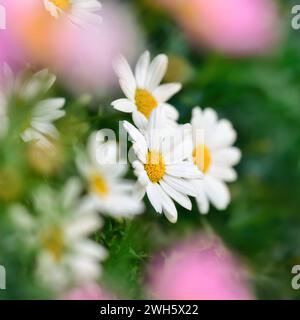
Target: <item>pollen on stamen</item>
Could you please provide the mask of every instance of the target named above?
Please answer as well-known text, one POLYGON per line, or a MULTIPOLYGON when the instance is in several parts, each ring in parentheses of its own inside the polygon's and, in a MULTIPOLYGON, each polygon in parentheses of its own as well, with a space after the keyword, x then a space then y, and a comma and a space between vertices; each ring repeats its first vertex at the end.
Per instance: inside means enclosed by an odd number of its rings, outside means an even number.
POLYGON ((156 183, 160 181, 163 177, 165 175, 166 169, 165 162, 161 153, 154 151, 149 151, 148 153, 146 165, 145 163, 144 167, 146 172, 151 182, 156 183))
POLYGON ((91 190, 100 196, 103 197, 107 196, 109 192, 109 187, 106 181, 101 175, 97 174, 96 174, 91 177, 91 182, 90 180, 91 186, 91 190))
POLYGON ((51 2, 58 8, 64 11, 66 11, 70 9, 71 5, 71 4, 70 0, 50 0, 50 2, 51 2))
POLYGON ((206 173, 209 169, 211 165, 211 161, 212 162, 210 150, 204 145, 202 144, 200 144, 194 148, 193 153, 193 159, 195 164, 201 172, 206 173))
POLYGON ((137 106, 138 111, 140 111, 148 120, 152 112, 158 105, 158 103, 151 93, 144 89, 137 89, 136 91, 135 98, 135 102, 137 106))
POLYGON ((52 255, 55 261, 59 261, 62 256, 63 251, 64 247, 64 242, 63 235, 60 229, 58 228, 53 228, 53 229, 46 233, 42 235, 42 242, 46 250, 48 250, 52 255))

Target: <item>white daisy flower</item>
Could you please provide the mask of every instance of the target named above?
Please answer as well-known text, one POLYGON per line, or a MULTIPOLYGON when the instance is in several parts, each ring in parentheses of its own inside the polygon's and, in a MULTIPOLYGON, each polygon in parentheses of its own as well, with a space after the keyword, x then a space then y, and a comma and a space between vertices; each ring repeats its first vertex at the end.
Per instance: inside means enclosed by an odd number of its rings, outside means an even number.
POLYGON ((25 142, 35 141, 44 147, 51 147, 51 139, 58 139, 59 134, 53 123, 65 115, 65 111, 62 109, 65 103, 65 98, 57 98, 41 99, 53 85, 56 79, 55 75, 51 74, 48 70, 45 69, 35 74, 27 81, 23 81, 21 74, 13 79, 13 75, 8 66, 4 66, 5 80, 11 84, 11 85, 4 90, 0 91, 0 123, 2 123, 2 130, 7 130, 9 123, 9 103, 10 97, 15 95, 27 105, 28 109, 28 116, 23 126, 23 130, 20 135, 25 142))
POLYGON ((87 155, 80 155, 77 160, 77 164, 80 172, 85 179, 88 185, 88 194, 84 200, 101 213, 117 218, 123 217, 130 218, 142 213, 144 209, 143 203, 134 196, 134 182, 123 178, 129 166, 118 163, 117 157, 118 155, 118 144, 114 141, 110 141, 104 142, 104 136, 99 132, 95 132, 90 136, 87 149, 87 155))
POLYGON ((239 149, 232 146, 236 140, 237 135, 230 122, 224 119, 219 120, 215 111, 209 108, 202 110, 198 107, 193 109, 191 124, 193 132, 193 147, 192 159, 204 176, 202 180, 195 180, 193 182, 198 191, 197 201, 200 213, 207 214, 209 210, 209 201, 218 209, 222 210, 226 209, 230 202, 230 192, 225 182, 231 182, 237 180, 237 175, 232 166, 236 165, 241 160, 241 153, 239 149))
POLYGON ((102 6, 98 0, 43 0, 46 9, 56 20, 62 16, 67 16, 70 21, 76 25, 81 25, 85 23, 97 23, 101 22, 101 18, 98 13, 102 6))
POLYGON ((138 159, 132 163, 138 178, 139 190, 142 198, 147 193, 148 198, 155 210, 159 213, 163 212, 169 221, 173 223, 177 222, 177 211, 173 200, 177 202, 186 209, 191 210, 192 206, 191 202, 188 196, 197 196, 196 190, 189 179, 201 179, 201 174, 192 161, 186 161, 192 150, 190 132, 185 126, 179 127, 172 132, 172 138, 163 128, 165 121, 165 116, 163 108, 159 107, 152 112, 149 121, 147 130, 144 135, 135 127, 126 121, 124 122, 124 126, 133 140, 133 147, 138 159), (189 132, 185 138, 185 131, 189 132))
POLYGON ((153 110, 160 106, 164 108, 168 121, 167 125, 173 126, 174 121, 178 119, 179 115, 177 110, 171 105, 166 102, 182 88, 181 84, 177 83, 160 84, 167 70, 168 64, 168 59, 166 55, 162 54, 158 55, 150 64, 150 55, 147 50, 140 58, 135 68, 135 73, 134 75, 128 63, 124 57, 120 57, 115 66, 115 70, 119 78, 120 85, 126 97, 112 102, 112 106, 117 110, 128 113, 132 113, 133 120, 135 124, 141 131, 145 131, 147 126, 148 120, 153 110))
POLYGON ((82 189, 79 180, 73 177, 66 185, 62 193, 58 193, 48 188, 37 190, 34 204, 35 216, 29 213, 25 207, 19 206, 15 206, 12 210, 12 217, 14 222, 19 229, 18 233, 25 245, 33 249, 37 252, 37 267, 36 271, 37 279, 52 290, 57 291, 66 290, 67 288, 88 283, 97 279, 101 273, 101 266, 99 262, 105 259, 106 255, 106 251, 102 246, 88 238, 93 232, 98 231, 101 226, 101 221, 97 213, 84 206, 81 202, 79 198, 82 189))

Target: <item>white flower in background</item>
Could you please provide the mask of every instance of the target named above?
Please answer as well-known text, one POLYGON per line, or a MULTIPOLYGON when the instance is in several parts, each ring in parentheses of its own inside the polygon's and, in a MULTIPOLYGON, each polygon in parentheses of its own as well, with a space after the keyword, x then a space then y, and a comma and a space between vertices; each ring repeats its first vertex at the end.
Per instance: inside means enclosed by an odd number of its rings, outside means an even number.
POLYGON ((65 115, 65 111, 62 109, 65 104, 65 98, 57 98, 41 99, 53 85, 57 78, 46 69, 39 71, 27 80, 23 80, 23 73, 15 77, 10 68, 5 64, 2 69, 2 79, 1 83, 4 83, 3 88, 1 84, 0 91, 0 137, 7 130, 10 122, 9 115, 12 107, 15 112, 22 112, 24 116, 24 122, 22 129, 21 136, 24 142, 35 141, 42 147, 52 147, 51 140, 58 139, 59 133, 53 123, 65 115), (18 110, 18 105, 15 105, 10 108, 10 98, 16 96, 21 103, 26 105, 26 109, 18 110))
POLYGON ((158 55, 150 64, 150 55, 147 50, 140 58, 135 68, 135 73, 134 75, 128 63, 124 57, 120 57, 116 64, 115 69, 118 76, 120 85, 126 97, 112 102, 112 106, 117 110, 128 113, 132 113, 133 120, 135 124, 140 130, 145 131, 147 126, 148 120, 153 110, 155 110, 158 106, 162 106, 165 111, 167 121, 165 125, 172 127, 174 122, 178 119, 179 115, 177 110, 171 105, 166 102, 181 89, 181 84, 177 83, 160 84, 167 70, 168 64, 168 59, 166 55, 162 54, 158 55))
POLYGON ((101 227, 101 221, 97 213, 86 207, 81 202, 79 197, 82 191, 80 181, 73 177, 66 185, 62 193, 55 192, 51 189, 45 188, 40 189, 36 192, 34 202, 35 215, 30 214, 25 207, 19 206, 12 207, 12 218, 15 224, 19 229, 18 233, 22 240, 23 244, 33 249, 37 252, 36 273, 38 280, 51 289, 55 291, 60 291, 74 286, 88 283, 97 279, 101 273, 101 268, 100 261, 104 260, 106 256, 106 251, 101 245, 89 239, 90 235, 101 227))
POLYGON ((195 180, 193 182, 198 191, 197 201, 200 213, 207 214, 209 210, 209 201, 218 209, 221 210, 226 209, 230 202, 230 192, 225 182, 231 182, 237 180, 237 175, 232 166, 236 165, 241 160, 241 153, 239 149, 232 146, 236 140, 236 133, 229 121, 224 119, 219 120, 215 111, 209 108, 202 110, 197 106, 193 111, 191 123, 193 132, 193 148, 192 159, 204 176, 202 180, 195 180))
POLYGON ((77 25, 80 25, 84 23, 97 23, 101 22, 101 18, 98 14, 102 6, 98 0, 43 0, 46 10, 56 19, 62 16, 67 16, 71 22, 77 25))
POLYGON ((173 131, 171 136, 163 129, 165 121, 165 116, 163 108, 159 107, 154 110, 150 117, 147 130, 144 135, 136 128, 125 120, 124 126, 133 140, 133 147, 138 159, 133 164, 139 185, 139 191, 142 197, 147 193, 148 198, 152 205, 158 213, 164 213, 168 220, 174 224, 177 220, 177 210, 173 201, 177 202, 186 209, 191 210, 192 205, 188 195, 193 196, 197 196, 196 190, 189 179, 201 179, 202 175, 193 162, 185 160, 189 157, 192 150, 192 146, 190 136, 190 130, 186 126, 180 127, 173 131), (184 130, 189 132, 186 138, 184 134, 184 130))
POLYGON ((77 160, 79 170, 86 181, 88 186, 88 194, 84 201, 92 207, 97 209, 100 213, 109 215, 116 218, 123 217, 129 218, 142 213, 144 209, 143 203, 134 195, 134 182, 123 178, 129 167, 117 162, 118 150, 118 144, 114 141, 110 141, 104 142, 104 136, 99 132, 94 132, 89 139, 87 150, 87 155, 80 155, 77 160))
POLYGON ((9 96, 13 90, 14 86, 14 76, 12 71, 7 64, 3 64, 3 65, 0 72, 0 138, 4 136, 7 131, 9 123, 9 119, 7 113, 8 104, 9 96))

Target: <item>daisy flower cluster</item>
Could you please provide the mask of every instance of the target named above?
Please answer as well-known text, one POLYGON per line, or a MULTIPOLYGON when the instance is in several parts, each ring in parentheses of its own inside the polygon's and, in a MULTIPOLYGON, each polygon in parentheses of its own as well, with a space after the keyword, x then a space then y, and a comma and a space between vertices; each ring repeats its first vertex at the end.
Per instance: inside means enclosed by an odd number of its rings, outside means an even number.
POLYGON ((133 148, 137 158, 132 164, 138 180, 138 193, 141 198, 146 194, 155 211, 159 213, 163 212, 169 221, 173 223, 177 222, 178 214, 174 201, 189 210, 193 209, 189 196, 196 198, 200 213, 207 214, 210 202, 219 210, 226 209, 230 202, 230 193, 226 182, 236 181, 237 175, 232 167, 240 161, 241 154, 238 148, 232 146, 236 139, 236 133, 229 121, 224 119, 219 120, 215 111, 210 108, 202 109, 198 107, 193 108, 191 123, 181 125, 177 122, 178 118, 178 110, 167 101, 182 88, 180 83, 160 84, 167 70, 168 60, 166 55, 160 54, 150 63, 150 52, 145 52, 140 58, 133 72, 125 58, 121 56, 115 66, 120 85, 126 97, 112 102, 112 106, 117 110, 132 114, 133 124, 124 120, 124 127, 131 137, 133 148))
MULTIPOLYGON (((54 66, 45 67, 43 58, 34 64, 27 63, 20 69, 5 63, 0 67, 0 232, 4 240, 0 242, 0 265, 6 257, 11 257, 10 263, 18 270, 29 273, 32 287, 44 289, 52 297, 62 297, 83 288, 94 296, 106 296, 102 290, 103 265, 111 254, 113 262, 121 247, 114 247, 120 236, 126 237, 136 222, 142 224, 153 217, 142 216, 150 202, 150 211, 163 215, 173 224, 182 218, 178 215, 185 209, 191 211, 195 204, 201 214, 208 214, 211 205, 220 210, 226 209, 230 203, 230 192, 227 183, 237 180, 237 174, 233 167, 240 162, 241 152, 234 144, 238 136, 231 123, 225 119, 220 119, 212 108, 193 107, 190 122, 180 123, 179 112, 171 99, 183 89, 180 82, 163 83, 169 66, 167 56, 161 53, 152 59, 148 50, 139 57, 135 67, 131 68, 125 57, 121 56, 113 62, 110 71, 118 81, 125 96, 113 101, 105 112, 113 122, 107 126, 116 127, 115 117, 120 112, 126 113, 121 124, 131 142, 127 159, 122 153, 124 139, 108 139, 103 123, 106 119, 100 109, 95 114, 97 97, 90 94, 80 95, 75 101, 70 93, 63 94, 66 87, 60 83, 64 78, 54 66)), ((36 20, 46 16, 53 28, 65 33, 63 21, 81 28, 72 28, 72 34, 87 34, 102 26, 99 12, 102 7, 98 0, 41 0, 38 5, 44 14, 35 16, 36 20)), ((76 73, 82 69, 82 65, 76 65, 77 57, 69 62, 76 73)), ((125 259, 134 257, 135 251, 126 247, 125 259)), ((32 37, 44 37, 43 28, 32 37)), ((94 58, 86 57, 87 62, 94 66, 94 58)), ((78 49, 81 57, 82 48, 74 47, 72 53, 78 49)), ((31 43, 35 47, 34 39, 25 39, 31 43)), ((128 236, 126 244, 133 239, 128 236)), ((63 59, 62 64, 69 64, 63 59)))

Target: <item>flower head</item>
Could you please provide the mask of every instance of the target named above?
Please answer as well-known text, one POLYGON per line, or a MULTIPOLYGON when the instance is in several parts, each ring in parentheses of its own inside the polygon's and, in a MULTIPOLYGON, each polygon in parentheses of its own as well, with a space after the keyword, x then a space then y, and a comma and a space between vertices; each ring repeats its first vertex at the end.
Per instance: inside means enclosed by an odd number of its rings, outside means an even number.
POLYGON ((165 115, 165 111, 163 107, 158 107, 151 114, 146 132, 143 135, 139 130, 129 123, 125 121, 124 126, 133 140, 133 147, 138 159, 132 163, 138 178, 140 196, 143 197, 146 192, 148 197, 152 205, 158 213, 164 213, 168 220, 174 224, 177 220, 177 210, 173 201, 177 202, 185 208, 191 211, 192 205, 188 195, 192 196, 196 196, 197 192, 193 184, 187 179, 200 179, 202 175, 192 161, 188 161, 187 158, 191 151, 191 146, 189 136, 190 133, 189 126, 178 127, 170 133, 168 129, 164 131, 165 115))
MULTIPOLYGON (((4 123, 1 128, 7 128, 9 124, 10 102, 11 96, 17 95, 19 100, 26 105, 27 109, 24 113, 24 121, 20 133, 22 138, 25 142, 34 141, 43 146, 51 146, 51 139, 58 139, 59 134, 53 123, 65 115, 65 111, 62 109, 65 103, 65 98, 42 98, 53 85, 56 80, 55 75, 51 74, 47 69, 41 70, 25 81, 22 74, 15 77, 9 67, 4 64, 3 71, 6 84, 5 89, 0 90, 0 122, 4 123)), ((15 108, 19 106, 14 106, 15 108)))
POLYGON ((179 243, 169 250, 154 257, 151 261, 148 270, 148 291, 153 298, 171 300, 248 300, 253 298, 247 273, 244 267, 236 257, 225 248, 219 239, 212 235, 201 234, 179 243))
POLYGON ((38 278, 43 284, 56 291, 65 290, 71 286, 85 284, 98 278, 101 272, 101 268, 99 261, 103 260, 106 256, 106 252, 102 246, 89 239, 88 236, 90 235, 101 227, 101 221, 96 213, 81 202, 79 196, 82 191, 81 185, 76 178, 69 180, 61 194, 55 192, 51 189, 46 188, 40 189, 36 192, 34 203, 35 217, 27 211, 24 207, 18 206, 12 209, 13 220, 18 227, 21 235, 26 245, 37 250, 36 273, 38 278))
POLYGON ((236 180, 237 176, 236 172, 232 167, 240 161, 241 153, 239 149, 232 146, 236 139, 236 133, 231 124, 228 120, 219 120, 215 111, 209 108, 203 110, 198 107, 194 108, 191 122, 193 134, 193 151, 191 154, 191 160, 195 163, 197 167, 204 175, 202 180, 194 180, 193 182, 198 192, 197 201, 200 212, 206 214, 209 210, 209 201, 219 210, 226 209, 230 201, 230 195, 229 190, 225 182, 231 182, 236 180))
POLYGON ((46 9, 53 17, 57 19, 63 16, 67 16, 71 22, 77 25, 81 25, 82 23, 99 22, 101 21, 101 17, 97 14, 101 8, 101 3, 97 0, 44 0, 44 5, 46 9))
POLYGON ((87 155, 80 155, 77 160, 78 167, 88 186, 88 194, 84 200, 101 213, 110 215, 116 218, 123 217, 132 217, 143 212, 143 205, 139 199, 134 196, 134 185, 132 181, 123 178, 128 169, 127 165, 120 164, 117 160, 118 150, 118 145, 115 141, 104 142, 104 137, 101 133, 94 132, 89 139, 87 151, 87 155))
POLYGON ((123 112, 132 113, 133 120, 135 124, 140 130, 145 131, 151 114, 160 105, 165 111, 167 120, 172 128, 172 123, 178 119, 178 111, 171 105, 166 102, 181 89, 181 84, 177 83, 172 83, 160 85, 161 82, 167 70, 168 63, 168 59, 166 55, 162 54, 158 55, 150 64, 150 55, 147 50, 140 58, 135 68, 135 72, 134 75, 128 63, 124 57, 120 57, 116 64, 115 69, 118 76, 120 85, 127 98, 115 100, 112 105, 115 109, 123 112))

